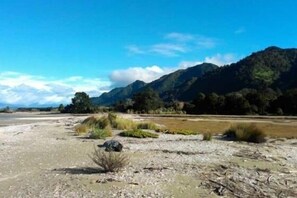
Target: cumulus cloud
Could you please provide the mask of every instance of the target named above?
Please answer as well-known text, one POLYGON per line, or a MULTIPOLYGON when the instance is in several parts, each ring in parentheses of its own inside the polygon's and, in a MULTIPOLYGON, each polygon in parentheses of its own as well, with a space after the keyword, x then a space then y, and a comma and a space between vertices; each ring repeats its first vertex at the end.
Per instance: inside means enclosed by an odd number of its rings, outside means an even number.
POLYGON ((174 70, 167 68, 162 68, 156 65, 152 65, 154 66, 142 67, 131 67, 127 69, 117 70, 113 71, 110 76, 110 80, 112 81, 115 86, 125 86, 137 80, 141 80, 147 83, 157 79, 164 75, 169 73, 174 70))
POLYGON ((221 54, 219 53, 215 55, 210 57, 206 57, 204 60, 204 62, 216 64, 216 65, 221 66, 232 63, 236 61, 236 58, 234 54, 230 53, 226 54, 221 54))
POLYGON ((219 54, 217 54, 213 56, 208 56, 203 59, 204 60, 190 61, 183 61, 179 63, 179 67, 182 68, 186 68, 200 64, 205 63, 211 63, 220 66, 222 66, 236 62, 238 60, 237 56, 231 53, 223 54, 217 53, 219 54))
POLYGON ((87 93, 91 96, 99 96, 102 92, 110 90, 106 88, 111 85, 109 81, 103 81, 98 78, 87 78, 80 76, 74 76, 62 79, 44 78, 46 77, 14 72, 0 72, 0 103, 8 104, 29 105, 33 104, 36 105, 40 105, 65 103, 70 103, 71 99, 75 92, 83 91, 87 93))
POLYGON ((161 38, 160 42, 145 46, 138 45, 132 44, 134 45, 129 45, 125 47, 127 49, 129 54, 150 54, 166 56, 170 57, 174 56, 178 56, 184 53, 195 50, 196 49, 205 49, 214 48, 217 44, 217 40, 213 38, 200 35, 182 33, 174 32, 170 32, 172 33, 165 34, 163 38, 161 38))

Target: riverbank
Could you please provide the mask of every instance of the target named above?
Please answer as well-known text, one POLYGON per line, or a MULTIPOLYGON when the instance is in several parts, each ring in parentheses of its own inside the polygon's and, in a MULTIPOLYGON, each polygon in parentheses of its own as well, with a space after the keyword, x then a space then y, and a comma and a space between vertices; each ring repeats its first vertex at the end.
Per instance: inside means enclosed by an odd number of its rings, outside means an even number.
MULTIPOLYGON (((118 173, 101 173, 89 157, 98 144, 102 144, 105 140, 92 140, 82 137, 74 136, 73 127, 87 116, 74 116, 70 115, 56 118, 44 119, 27 119, 25 124, 13 123, 8 126, 0 128, 0 197, 148 197, 217 197, 221 194, 227 197, 261 197, 265 196, 278 197, 297 197, 297 180, 297 140, 281 138, 277 139, 269 139, 267 143, 261 144, 251 144, 239 142, 225 141, 216 136, 211 142, 202 141, 202 135, 193 135, 189 136, 161 134, 158 139, 136 139, 117 136, 119 131, 115 131, 112 139, 119 140, 124 146, 123 152, 130 157, 130 164, 118 173)), ((134 116, 129 114, 129 118, 137 118, 134 116)))

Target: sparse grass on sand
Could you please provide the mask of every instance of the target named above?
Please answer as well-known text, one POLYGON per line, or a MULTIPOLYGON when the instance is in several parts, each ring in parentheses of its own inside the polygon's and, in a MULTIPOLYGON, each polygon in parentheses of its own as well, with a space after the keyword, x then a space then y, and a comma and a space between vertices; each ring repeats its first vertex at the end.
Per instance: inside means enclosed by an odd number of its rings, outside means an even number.
POLYGON ((157 138, 160 136, 157 134, 145 131, 138 129, 133 129, 135 130, 131 130, 125 131, 120 133, 119 135, 125 137, 143 138, 157 138))

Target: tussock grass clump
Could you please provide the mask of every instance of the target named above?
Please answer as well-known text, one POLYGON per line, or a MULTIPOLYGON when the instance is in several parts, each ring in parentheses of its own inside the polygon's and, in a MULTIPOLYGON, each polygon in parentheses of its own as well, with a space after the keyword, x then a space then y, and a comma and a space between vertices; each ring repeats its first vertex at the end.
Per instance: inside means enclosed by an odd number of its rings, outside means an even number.
POLYGON ((137 127, 136 123, 131 120, 122 118, 117 118, 114 122, 112 126, 113 128, 121 130, 129 130, 136 129, 137 127))
POLYGON ((143 123, 138 123, 137 125, 137 129, 143 129, 156 130, 158 128, 156 124, 151 122, 141 122, 143 123))
POLYGON ((93 116, 89 117, 84 120, 83 120, 81 124, 82 124, 90 128, 95 126, 97 122, 98 118, 94 117, 96 116, 93 116))
POLYGON ((212 139, 212 133, 208 132, 209 133, 204 133, 203 136, 203 141, 211 141, 212 139))
POLYGON ((143 138, 157 138, 160 136, 157 134, 145 131, 139 129, 135 129, 133 130, 125 131, 120 133, 119 135, 125 137, 143 138))
POLYGON ((105 172, 116 172, 118 171, 127 165, 128 165, 129 161, 129 160, 128 156, 120 152, 121 153, 111 152, 105 152, 104 150, 100 149, 95 149, 95 152, 94 152, 92 157, 91 158, 95 164, 96 164, 105 172))
POLYGON ((91 139, 105 139, 107 137, 111 137, 112 135, 112 129, 109 127, 107 127, 103 129, 97 128, 95 128, 90 132, 89 137, 91 139))
POLYGON ((254 124, 238 124, 230 127, 224 134, 226 137, 226 138, 237 141, 243 141, 257 143, 262 143, 266 141, 265 139, 266 135, 265 133, 254 124))
POLYGON ((74 130, 76 135, 80 135, 85 134, 88 132, 88 127, 84 124, 79 124, 75 126, 74 130))

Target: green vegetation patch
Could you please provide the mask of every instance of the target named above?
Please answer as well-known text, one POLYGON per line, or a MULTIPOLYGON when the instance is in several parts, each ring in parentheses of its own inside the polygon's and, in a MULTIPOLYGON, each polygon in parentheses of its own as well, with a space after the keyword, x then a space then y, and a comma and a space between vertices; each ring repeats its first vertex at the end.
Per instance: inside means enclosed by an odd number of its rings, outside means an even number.
POLYGON ((236 141, 243 141, 257 143, 262 143, 266 141, 265 136, 266 138, 266 134, 254 124, 238 124, 230 127, 224 134, 227 138, 236 141))
POLYGON ((137 129, 143 129, 156 130, 158 128, 156 124, 151 122, 144 122, 142 123, 138 123, 137 125, 137 129))
POLYGON ((160 136, 157 134, 145 131, 139 129, 135 129, 133 130, 125 131, 120 133, 119 135, 125 137, 143 138, 157 138, 160 136))
POLYGON ((104 139, 108 137, 111 137, 112 136, 112 132, 111 128, 108 127, 104 129, 96 128, 95 128, 90 132, 89 137, 91 139, 104 139))
POLYGON ((184 129, 177 129, 173 130, 165 129, 157 129, 156 132, 158 132, 166 134, 181 135, 195 135, 199 134, 198 132, 190 130, 184 129))

